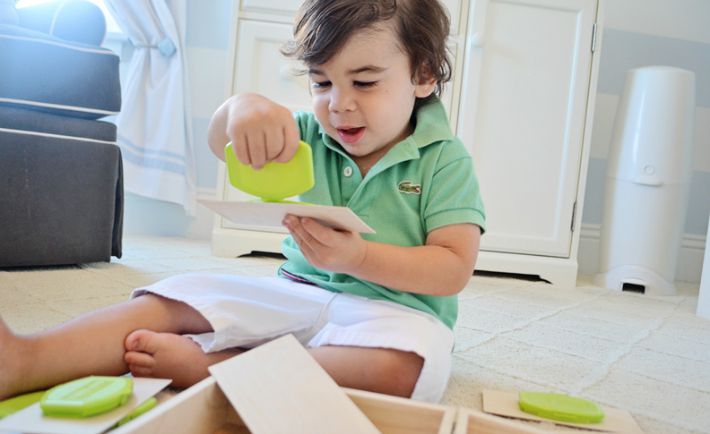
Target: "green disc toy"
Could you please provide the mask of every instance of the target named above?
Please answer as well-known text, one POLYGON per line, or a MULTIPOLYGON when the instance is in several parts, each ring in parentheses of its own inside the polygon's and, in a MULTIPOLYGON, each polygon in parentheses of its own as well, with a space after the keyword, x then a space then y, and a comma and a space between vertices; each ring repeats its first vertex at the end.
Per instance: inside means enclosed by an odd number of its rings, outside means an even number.
POLYGON ((90 376, 59 385, 47 391, 40 401, 40 406, 45 416, 80 418, 84 418, 104 413, 114 409, 126 403, 133 391, 133 380, 127 377, 90 376))
POLYGON ((225 159, 230 183, 236 188, 247 193, 260 198, 266 202, 280 202, 289 197, 296 196, 311 189, 315 185, 311 147, 301 140, 297 151, 292 159, 286 163, 268 162, 260 170, 240 162, 234 153, 231 142, 225 146, 225 159))
POLYGON ((538 392, 519 392, 519 407, 522 411, 548 419, 567 422, 586 424, 601 423, 605 417, 603 411, 596 403, 584 399, 561 394, 538 392))

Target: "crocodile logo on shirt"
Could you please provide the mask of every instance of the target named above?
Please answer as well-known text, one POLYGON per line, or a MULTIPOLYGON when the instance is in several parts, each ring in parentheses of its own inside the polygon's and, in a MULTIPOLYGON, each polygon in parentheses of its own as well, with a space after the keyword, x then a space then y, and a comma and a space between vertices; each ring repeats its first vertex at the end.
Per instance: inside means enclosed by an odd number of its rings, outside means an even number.
POLYGON ((414 184, 410 181, 401 181, 398 185, 398 190, 403 193, 410 194, 421 194, 421 189, 422 191, 421 185, 417 184, 414 184))

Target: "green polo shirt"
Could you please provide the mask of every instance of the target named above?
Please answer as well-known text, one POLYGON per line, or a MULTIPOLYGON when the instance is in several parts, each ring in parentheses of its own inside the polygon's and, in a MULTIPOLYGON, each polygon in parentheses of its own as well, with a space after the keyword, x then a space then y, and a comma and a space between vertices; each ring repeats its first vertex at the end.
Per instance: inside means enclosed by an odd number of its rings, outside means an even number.
MULTIPOLYGON (((485 214, 470 155, 459 139, 452 134, 444 108, 438 98, 419 107, 414 133, 395 146, 375 164, 363 178, 356 164, 340 145, 322 130, 313 114, 300 112, 295 115, 302 139, 312 146, 315 172, 315 187, 300 196, 303 201, 325 205, 348 206, 377 233, 363 235, 363 239, 402 246, 420 246, 425 244, 427 234, 433 230, 450 224, 471 223, 485 229, 485 214)), ((328 290, 353 294, 369 298, 393 301, 434 315, 452 329, 457 317, 457 297, 414 294, 392 289, 347 275, 316 268, 309 264, 290 235, 283 243, 282 250, 288 260, 281 268, 328 290)))

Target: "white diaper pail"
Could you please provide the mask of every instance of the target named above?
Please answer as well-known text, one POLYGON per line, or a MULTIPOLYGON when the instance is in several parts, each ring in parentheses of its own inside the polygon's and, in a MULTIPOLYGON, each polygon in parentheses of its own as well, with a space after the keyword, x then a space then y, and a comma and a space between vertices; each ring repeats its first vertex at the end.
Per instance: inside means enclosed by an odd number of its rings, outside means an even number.
POLYGON ((652 66, 630 70, 627 74, 625 86, 616 115, 607 167, 603 220, 601 231, 599 273, 594 280, 597 285, 618 290, 627 290, 657 295, 675 294, 674 279, 686 214, 691 172, 691 158, 695 109, 695 74, 689 71, 665 66, 652 66))

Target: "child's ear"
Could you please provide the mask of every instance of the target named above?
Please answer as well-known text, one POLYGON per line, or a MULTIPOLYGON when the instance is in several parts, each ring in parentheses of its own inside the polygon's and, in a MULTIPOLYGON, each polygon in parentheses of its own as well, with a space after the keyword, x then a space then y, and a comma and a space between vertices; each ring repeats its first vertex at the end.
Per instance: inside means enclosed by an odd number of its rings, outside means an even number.
POLYGON ((437 86, 436 80, 425 66, 422 66, 417 72, 415 78, 416 82, 415 87, 415 96, 418 98, 426 98, 430 96, 435 90, 437 86))

